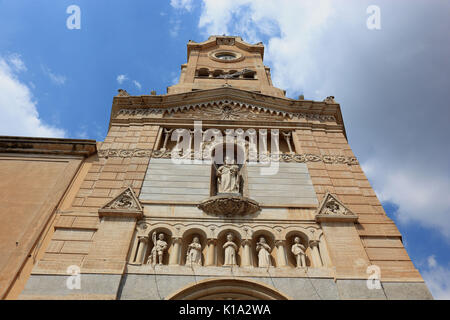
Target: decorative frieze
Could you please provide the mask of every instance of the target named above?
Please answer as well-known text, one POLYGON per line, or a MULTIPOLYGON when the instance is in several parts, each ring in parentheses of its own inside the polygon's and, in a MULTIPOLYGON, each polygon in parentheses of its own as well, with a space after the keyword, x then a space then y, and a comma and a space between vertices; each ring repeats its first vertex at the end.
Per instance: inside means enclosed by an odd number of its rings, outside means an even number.
MULTIPOLYGON (((260 162, 267 162, 271 161, 307 163, 308 162, 323 162, 329 164, 336 164, 359 165, 358 161, 356 157, 350 157, 335 155, 303 154, 280 153, 276 154, 259 155, 258 157, 260 162)), ((204 159, 210 159, 211 157, 209 153, 205 152, 203 155, 192 152, 181 155, 171 151, 139 149, 135 149, 131 150, 127 149, 105 149, 98 152, 99 157, 105 158, 108 157, 120 157, 124 158, 137 157, 142 157, 166 159, 170 159, 173 157, 179 159, 197 159, 201 157, 204 159)))
POLYGON ((209 119, 210 120, 234 120, 271 121, 283 121, 287 119, 302 119, 320 121, 337 121, 333 115, 326 115, 310 113, 299 113, 280 110, 276 107, 268 107, 229 100, 219 100, 205 103, 198 103, 165 108, 155 108, 151 107, 147 108, 131 109, 121 109, 117 115, 123 115, 145 117, 149 117, 162 114, 164 118, 189 118, 201 120, 209 119))

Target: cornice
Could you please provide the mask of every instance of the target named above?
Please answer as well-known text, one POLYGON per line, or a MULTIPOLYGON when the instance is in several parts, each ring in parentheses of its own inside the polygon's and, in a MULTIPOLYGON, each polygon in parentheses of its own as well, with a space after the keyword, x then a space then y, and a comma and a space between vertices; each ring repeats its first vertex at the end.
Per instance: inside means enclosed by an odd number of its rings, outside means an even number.
POLYGON ((0 153, 14 153, 37 154, 64 155, 71 155, 87 157, 97 152, 96 140, 67 139, 47 138, 21 137, 16 137, 0 136, 0 153))
POLYGON ((309 100, 296 100, 271 96, 228 87, 229 88, 219 88, 167 95, 155 96, 148 95, 142 96, 118 96, 114 97, 111 118, 116 118, 119 112, 123 114, 137 112, 145 114, 169 113, 177 111, 182 111, 228 101, 235 103, 240 104, 253 110, 262 110, 274 114, 281 114, 290 117, 297 115, 314 118, 316 115, 333 116, 335 121, 339 124, 343 124, 341 112, 339 104, 322 101, 320 102, 309 100))

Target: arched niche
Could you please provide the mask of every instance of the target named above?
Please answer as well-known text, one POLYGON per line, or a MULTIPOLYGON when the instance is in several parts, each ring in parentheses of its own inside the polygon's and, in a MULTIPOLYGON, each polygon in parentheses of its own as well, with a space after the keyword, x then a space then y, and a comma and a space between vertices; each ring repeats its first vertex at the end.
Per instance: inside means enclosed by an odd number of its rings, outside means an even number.
POLYGON ((199 238, 202 249, 202 263, 203 267, 205 265, 205 261, 207 248, 207 235, 205 231, 201 229, 196 227, 194 227, 186 229, 182 236, 182 252, 180 264, 185 266, 187 257, 188 249, 189 244, 191 244, 193 240, 193 238, 197 236, 199 238))
POLYGON ((305 258, 307 267, 311 267, 312 266, 311 259, 311 249, 308 244, 310 239, 308 237, 305 231, 301 230, 293 230, 286 233, 286 249, 288 261, 288 265, 291 267, 295 268, 297 266, 295 257, 291 250, 292 246, 294 243, 294 238, 298 236, 301 240, 301 244, 306 248, 305 253, 306 257, 305 258))
POLYGON ((209 77, 209 73, 210 73, 208 68, 200 68, 199 70, 198 68, 197 75, 199 77, 209 77))
POLYGON ((220 231, 217 238, 217 249, 218 253, 217 258, 217 265, 220 266, 224 266, 225 251, 223 247, 223 246, 227 240, 227 235, 231 233, 233 236, 233 241, 236 245, 237 247, 236 258, 237 267, 241 265, 242 250, 241 242, 242 244, 242 239, 241 235, 239 231, 232 228, 227 228, 220 231))
POLYGON ((275 238, 272 232, 266 229, 258 229, 253 233, 251 243, 252 258, 252 262, 254 267, 258 267, 258 253, 256 250, 257 244, 260 240, 261 236, 262 238, 263 236, 266 241, 266 242, 270 247, 272 249, 270 254, 271 262, 272 266, 275 267, 277 266, 276 258, 276 254, 277 250, 275 244, 275 238))
POLYGON ((239 172, 241 176, 239 188, 239 193, 244 196, 248 196, 247 170, 247 166, 246 162, 247 158, 247 153, 244 145, 239 144, 235 142, 220 141, 212 144, 210 148, 211 162, 211 182, 210 195, 213 196, 217 195, 218 191, 217 186, 217 170, 220 166, 224 164, 227 157, 233 157, 234 163, 239 166, 239 172), (231 151, 227 152, 227 149, 231 151))
POLYGON ((265 284, 251 280, 247 280, 223 278, 223 279, 202 280, 179 290, 166 298, 168 300, 289 300, 290 298, 276 289, 265 284))
POLYGON ((156 238, 158 239, 160 233, 164 234, 164 239, 167 243, 168 247, 163 256, 163 265, 168 265, 169 261, 169 257, 171 253, 173 239, 172 238, 173 234, 171 230, 167 227, 163 226, 155 226, 149 230, 148 237, 148 244, 145 256, 143 263, 147 263, 148 260, 152 250, 154 246, 152 239, 152 236, 153 232, 156 232, 156 238))

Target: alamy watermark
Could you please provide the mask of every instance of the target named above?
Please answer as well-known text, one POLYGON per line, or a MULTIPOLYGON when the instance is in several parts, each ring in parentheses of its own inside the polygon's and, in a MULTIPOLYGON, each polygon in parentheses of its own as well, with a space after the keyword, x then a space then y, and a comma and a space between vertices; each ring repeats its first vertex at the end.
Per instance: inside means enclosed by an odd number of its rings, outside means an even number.
POLYGON ((79 6, 75 5, 71 5, 66 9, 66 13, 70 15, 67 19, 66 21, 66 25, 69 30, 77 29, 81 29, 81 10, 79 6))
POLYGON ((67 268, 66 273, 70 275, 67 279, 66 282, 66 287, 70 290, 80 290, 81 288, 81 271, 79 266, 75 265, 71 265, 67 268))
POLYGON ((250 128, 246 130, 240 129, 225 129, 223 134, 221 130, 212 128, 205 130, 202 129, 202 121, 194 121, 194 130, 182 128, 171 130, 171 135, 170 139, 177 143, 171 151, 171 158, 174 164, 185 164, 200 163, 206 159, 210 159, 216 164, 221 164, 230 161, 242 166, 246 161, 249 165, 260 164, 260 171, 261 175, 273 175, 277 173, 279 168, 279 160, 272 159, 272 155, 280 155, 279 129, 270 129, 270 154, 268 151, 268 129, 262 129, 257 130, 250 128))
POLYGON ((366 24, 368 29, 371 30, 380 30, 381 28, 381 10, 379 6, 375 5, 371 5, 367 7, 366 12, 366 13, 370 15, 367 19, 366 24))
POLYGON ((370 275, 369 276, 366 282, 367 288, 371 290, 376 289, 381 289, 381 269, 379 266, 375 265, 369 265, 366 270, 366 273, 370 275))

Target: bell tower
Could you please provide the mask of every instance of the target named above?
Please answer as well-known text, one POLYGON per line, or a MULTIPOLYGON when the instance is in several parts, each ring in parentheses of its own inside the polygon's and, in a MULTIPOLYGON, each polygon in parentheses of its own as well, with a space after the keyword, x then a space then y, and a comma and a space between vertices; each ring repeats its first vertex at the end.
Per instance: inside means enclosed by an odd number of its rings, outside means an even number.
POLYGON ((252 92, 279 97, 284 97, 286 92, 273 86, 270 73, 270 68, 263 65, 264 51, 264 47, 262 43, 258 43, 253 45, 243 41, 241 37, 233 36, 212 36, 206 41, 198 43, 190 40, 187 45, 187 63, 181 66, 181 72, 179 83, 168 88, 168 94, 210 89, 224 87, 231 87, 252 92))
MULTIPOLYGON (((109 130, 105 141, 97 143, 97 149, 84 147, 87 159, 83 159, 70 185, 60 190, 64 200, 58 206, 45 240, 39 247, 30 277, 19 298, 26 299, 270 299, 432 299, 428 289, 404 248, 400 232, 384 210, 347 141, 340 105, 331 95, 320 101, 287 98, 282 90, 272 85, 269 68, 263 65, 264 48, 262 44, 248 44, 239 37, 211 36, 206 42, 187 43, 187 63, 182 65, 179 83, 168 88, 167 94, 132 96, 122 89, 113 99, 109 130), (83 285, 77 292, 66 286, 67 270, 78 270, 83 285), (223 161, 225 150, 234 154, 223 161)), ((18 149, 22 144, 4 142, 1 146, 18 149)), ((78 143, 66 151, 73 153, 78 143)))

